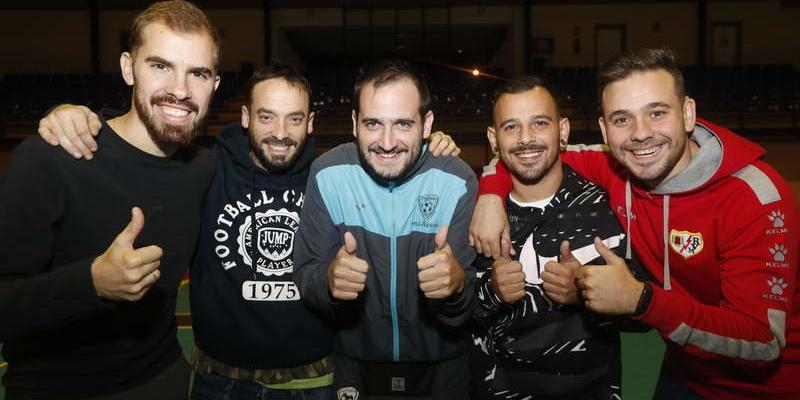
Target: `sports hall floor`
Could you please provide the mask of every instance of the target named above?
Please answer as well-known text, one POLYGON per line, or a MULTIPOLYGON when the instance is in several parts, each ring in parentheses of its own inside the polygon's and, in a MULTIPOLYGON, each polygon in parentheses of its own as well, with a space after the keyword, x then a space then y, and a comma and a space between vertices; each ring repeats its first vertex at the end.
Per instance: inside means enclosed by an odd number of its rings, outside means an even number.
MULTIPOLYGON (((655 332, 651 331, 647 333, 622 334, 623 382, 623 397, 628 400, 650 399, 658 373, 663 353, 664 345, 660 337, 655 332)), ((795 199, 800 198, 800 163, 797 158, 800 153, 800 137, 783 137, 760 141, 758 142, 767 149, 767 159, 791 184, 795 194, 795 199)), ((189 312, 188 286, 185 281, 179 292, 177 311, 179 321, 187 321, 189 312)), ((184 354, 188 356, 193 345, 193 339, 190 324, 184 324, 178 328, 178 338, 184 350, 184 354)), ((6 148, 0 148, 0 173, 5 170, 5 166, 8 160, 10 149, 6 148)), ((7 365, 0 356, 0 378, 5 373, 7 365)), ((4 399, 4 389, 0 385, 0 400, 4 399)))

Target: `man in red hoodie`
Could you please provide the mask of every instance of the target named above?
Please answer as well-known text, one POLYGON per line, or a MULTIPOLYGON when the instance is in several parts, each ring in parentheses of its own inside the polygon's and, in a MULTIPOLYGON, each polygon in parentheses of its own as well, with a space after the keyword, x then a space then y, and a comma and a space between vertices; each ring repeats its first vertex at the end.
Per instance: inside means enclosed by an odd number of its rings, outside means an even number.
MULTIPOLYGON (((554 263, 547 268, 562 278, 552 280, 553 285, 569 286, 574 281, 586 307, 601 313, 632 316, 658 330, 668 345, 655 399, 753 399, 800 399, 800 314, 796 289, 798 253, 798 210, 789 185, 775 170, 761 160, 765 150, 726 129, 696 118, 694 100, 685 95, 682 76, 673 53, 666 49, 646 49, 622 55, 600 69, 598 81, 602 112, 599 122, 606 146, 570 146, 561 158, 574 169, 609 192, 611 206, 619 218, 639 259, 655 279, 654 283, 637 281, 628 271, 625 261, 595 242, 608 265, 587 267, 554 263)), ((471 226, 471 240, 482 253, 499 253, 498 237, 508 241, 502 201, 512 184, 503 163, 494 163, 486 168, 480 191, 481 197, 471 226)))

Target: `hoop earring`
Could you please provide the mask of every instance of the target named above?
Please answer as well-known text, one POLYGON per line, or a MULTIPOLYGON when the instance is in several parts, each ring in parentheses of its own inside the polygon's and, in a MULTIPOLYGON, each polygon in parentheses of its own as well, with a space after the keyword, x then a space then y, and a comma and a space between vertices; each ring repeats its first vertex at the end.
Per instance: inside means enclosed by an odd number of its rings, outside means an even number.
POLYGON ((566 139, 562 138, 560 140, 560 149, 563 150, 561 151, 566 150, 568 143, 566 139))

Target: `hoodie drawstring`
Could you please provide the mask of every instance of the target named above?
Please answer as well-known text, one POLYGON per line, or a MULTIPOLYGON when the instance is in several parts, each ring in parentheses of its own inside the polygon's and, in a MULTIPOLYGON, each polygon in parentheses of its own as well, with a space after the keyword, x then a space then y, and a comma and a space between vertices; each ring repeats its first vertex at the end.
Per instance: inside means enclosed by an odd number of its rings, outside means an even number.
MULTIPOLYGON (((664 244, 663 261, 663 290, 671 290, 669 256, 669 195, 665 195, 663 199, 663 240, 664 244)), ((626 217, 627 224, 626 229, 627 240, 626 247, 626 259, 630 261, 632 257, 631 244, 632 241, 630 233, 632 229, 631 223, 632 215, 632 193, 630 180, 627 179, 625 193, 626 217)))
POLYGON ((255 185, 255 171, 250 167, 250 208, 249 213, 251 222, 249 228, 250 231, 251 245, 249 250, 249 254, 251 262, 251 272, 253 276, 253 281, 257 280, 256 272, 257 268, 255 255, 257 254, 256 248, 258 245, 258 238, 254 235, 258 234, 255 228, 256 223, 255 218, 255 195, 254 191, 255 185))
POLYGON ((669 222, 669 202, 670 196, 666 194, 663 198, 663 239, 664 243, 663 264, 663 286, 664 290, 671 290, 669 260, 669 230, 668 226, 669 222))
POLYGON ((630 180, 627 180, 626 183, 626 232, 627 241, 626 239, 626 250, 625 257, 629 262, 632 258, 631 241, 631 214, 632 202, 631 187, 630 180))

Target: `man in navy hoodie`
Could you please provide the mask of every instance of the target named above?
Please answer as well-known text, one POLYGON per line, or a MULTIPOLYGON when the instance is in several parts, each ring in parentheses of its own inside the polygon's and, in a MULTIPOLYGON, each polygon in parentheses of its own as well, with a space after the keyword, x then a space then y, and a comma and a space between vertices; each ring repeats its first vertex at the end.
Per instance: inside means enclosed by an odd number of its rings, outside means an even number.
MULTIPOLYGON (((191 308, 196 347, 191 360, 195 375, 192 398, 203 399, 226 394, 234 398, 256 398, 327 399, 333 396, 330 390, 333 367, 328 357, 332 350, 332 334, 329 327, 303 305, 292 279, 293 273, 292 253, 310 165, 315 157, 313 141, 308 135, 313 131, 314 113, 310 111, 311 88, 305 77, 290 66, 274 63, 256 71, 247 86, 248 103, 242 106, 241 123, 228 124, 219 135, 214 153, 216 157, 216 175, 205 197, 200 237, 191 272, 191 308)), ((78 132, 80 139, 69 143, 67 136, 69 126, 60 125, 59 121, 76 119, 82 121, 94 116, 85 107, 61 106, 41 121, 40 132, 52 144, 61 144, 67 149, 84 149, 88 154, 78 154, 91 158, 90 147, 96 149, 89 129, 78 132)), ((455 153, 459 151, 446 135, 438 135, 430 144, 435 153, 455 153)))

